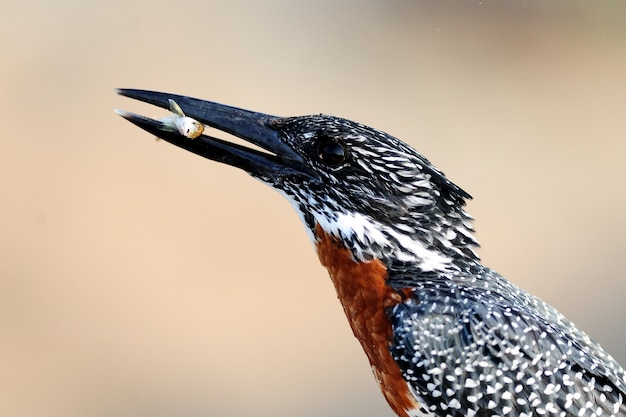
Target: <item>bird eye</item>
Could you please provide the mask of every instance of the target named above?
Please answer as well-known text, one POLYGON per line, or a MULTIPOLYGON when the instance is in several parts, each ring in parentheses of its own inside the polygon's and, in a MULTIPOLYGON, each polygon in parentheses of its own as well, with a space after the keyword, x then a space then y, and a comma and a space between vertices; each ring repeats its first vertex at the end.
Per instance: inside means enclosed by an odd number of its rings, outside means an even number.
POLYGON ((318 154, 320 160, 327 165, 335 167, 341 165, 347 158, 347 153, 345 144, 329 137, 323 137, 319 139, 317 146, 318 154))

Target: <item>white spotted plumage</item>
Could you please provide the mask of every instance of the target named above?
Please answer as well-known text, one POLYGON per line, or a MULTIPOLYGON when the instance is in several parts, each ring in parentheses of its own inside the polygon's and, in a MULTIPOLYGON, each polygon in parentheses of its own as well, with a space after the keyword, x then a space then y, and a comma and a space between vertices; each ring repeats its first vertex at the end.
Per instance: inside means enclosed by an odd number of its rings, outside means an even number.
POLYGON ((346 169, 321 169, 322 185, 309 186, 282 180, 279 186, 268 181, 288 199, 301 216, 313 240, 317 238, 315 228, 320 227, 350 250, 356 261, 382 260, 388 270, 387 285, 411 295, 387 312, 393 331, 389 349, 411 392, 421 407, 404 411, 408 417, 523 416, 577 416, 581 417, 626 416, 626 374, 610 355, 552 307, 510 283, 497 273, 483 266, 471 248, 478 244, 473 236, 472 219, 462 208, 468 195, 451 183, 422 156, 393 137, 352 122, 326 116, 287 119, 284 128, 287 142, 303 149, 318 136, 339 138, 350 153, 346 169))
MULTIPOLYGON (((196 104, 193 114, 204 114, 203 120, 264 148, 271 153, 252 151, 207 136, 195 142, 182 141, 182 146, 211 159, 243 168, 284 195, 298 212, 339 290, 350 289, 344 309, 369 358, 386 399, 400 417, 537 417, 581 417, 626 416, 626 373, 610 355, 551 306, 514 285, 482 264, 472 249, 478 244, 473 236, 472 219, 463 209, 468 194, 451 182, 422 155, 394 137, 355 122, 325 115, 281 118, 184 97, 186 106, 196 104), (380 336, 363 343, 363 334, 380 336), (214 118, 207 109, 218 112, 214 118)), ((123 116, 149 130, 162 132, 161 125, 190 138, 191 131, 180 128, 185 115, 178 105, 170 99, 170 108, 174 116, 154 127, 143 117, 119 111, 123 116)), ((164 103, 161 93, 125 91, 125 94, 143 96, 164 103)), ((170 133, 162 137, 180 146, 179 139, 170 133)))
POLYGON ((470 277, 467 272, 437 277, 415 285, 416 297, 396 306, 391 313, 394 335, 391 350, 413 392, 434 416, 463 416, 489 409, 496 415, 611 416, 626 415, 624 371, 601 347, 549 305, 516 287, 488 268, 477 266, 470 277), (461 404, 460 410, 455 408, 454 404, 461 404))

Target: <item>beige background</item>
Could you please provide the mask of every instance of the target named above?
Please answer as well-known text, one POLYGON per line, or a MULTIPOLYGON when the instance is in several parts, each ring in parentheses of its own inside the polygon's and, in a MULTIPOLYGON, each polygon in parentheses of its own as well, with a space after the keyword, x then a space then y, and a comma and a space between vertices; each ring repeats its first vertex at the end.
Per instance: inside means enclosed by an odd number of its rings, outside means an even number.
POLYGON ((468 209, 475 216, 483 260, 519 285, 551 302, 626 364, 626 272, 623 236, 626 232, 626 7, 622 1, 379 1, 251 2, 114 0, 105 2, 4 0, 0 14, 0 112, 3 124, 0 148, 0 415, 17 417, 316 416, 391 416, 344 318, 326 273, 319 265, 297 217, 279 195, 233 169, 203 160, 150 137, 112 113, 114 106, 160 117, 160 110, 114 95, 115 87, 145 88, 191 95, 274 114, 295 115, 324 112, 347 117, 387 131, 411 143, 475 197, 468 209))

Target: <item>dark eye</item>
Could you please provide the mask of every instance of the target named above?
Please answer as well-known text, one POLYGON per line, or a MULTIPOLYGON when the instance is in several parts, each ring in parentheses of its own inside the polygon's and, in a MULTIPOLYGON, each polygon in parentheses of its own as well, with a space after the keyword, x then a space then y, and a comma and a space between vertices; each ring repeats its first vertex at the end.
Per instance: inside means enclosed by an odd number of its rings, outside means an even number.
POLYGON ((341 165, 347 158, 346 145, 332 138, 327 137, 323 137, 318 140, 317 146, 319 159, 327 165, 335 167, 341 165))

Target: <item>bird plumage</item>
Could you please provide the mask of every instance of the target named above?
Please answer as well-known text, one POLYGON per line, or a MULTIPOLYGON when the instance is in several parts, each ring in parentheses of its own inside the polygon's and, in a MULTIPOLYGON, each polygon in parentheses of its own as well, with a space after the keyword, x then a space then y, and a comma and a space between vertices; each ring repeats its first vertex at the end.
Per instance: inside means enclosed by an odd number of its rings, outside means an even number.
POLYGON ((348 120, 330 116, 319 115, 280 119, 271 124, 281 132, 284 141, 300 153, 321 178, 316 181, 302 182, 298 179, 281 178, 279 185, 272 181, 266 181, 287 197, 303 219, 312 237, 317 223, 326 231, 340 238, 358 260, 383 259, 387 261, 407 261, 426 271, 456 268, 455 263, 477 258, 472 249, 477 243, 472 234, 471 217, 462 210, 468 194, 450 181, 425 158, 412 148, 388 134, 348 120), (330 166, 320 159, 320 146, 329 141, 343 147, 345 159, 339 164, 330 166))
POLYGON ((185 113, 209 125, 241 137, 265 149, 268 153, 254 151, 203 134, 192 143, 140 116, 125 113, 124 117, 162 138, 208 158, 242 168, 286 196, 302 219, 322 263, 328 270, 353 332, 365 351, 384 396, 398 416, 544 416, 626 416, 626 374, 619 364, 595 342, 550 306, 481 264, 473 249, 478 245, 473 235, 472 219, 464 210, 465 200, 471 197, 410 146, 385 133, 345 119, 323 115, 286 118, 271 116, 180 96, 134 90, 120 90, 122 94, 165 107, 169 96, 185 108, 185 113))
POLYGON ((466 416, 477 415, 558 415, 577 416, 626 415, 624 371, 603 349, 553 308, 530 294, 518 288, 490 269, 477 265, 464 272, 420 281, 412 286, 413 296, 392 308, 388 313, 393 329, 392 354, 421 404, 434 415, 466 416))
MULTIPOLYGON (((385 307, 391 330, 390 351, 419 407, 404 410, 405 415, 465 416, 490 415, 626 415, 626 390, 624 371, 603 349, 552 307, 514 285, 495 272, 483 266, 472 249, 477 243, 472 234, 471 218, 462 210, 468 194, 452 183, 424 157, 395 138, 384 133, 353 122, 328 116, 289 119, 280 126, 293 142, 300 142, 300 149, 307 149, 307 141, 336 140, 345 148, 346 160, 339 166, 318 168, 323 174, 323 185, 313 191, 299 183, 293 188, 281 183, 281 191, 289 196, 308 224, 332 236, 360 262, 381 261, 385 268, 385 285, 405 295, 385 307)), ((355 301, 340 293, 339 297, 347 310, 355 301)), ((320 231, 313 231, 313 241, 320 241, 320 231)), ((332 277, 338 273, 326 264, 332 277)), ((375 372, 375 361, 370 358, 375 372)))

